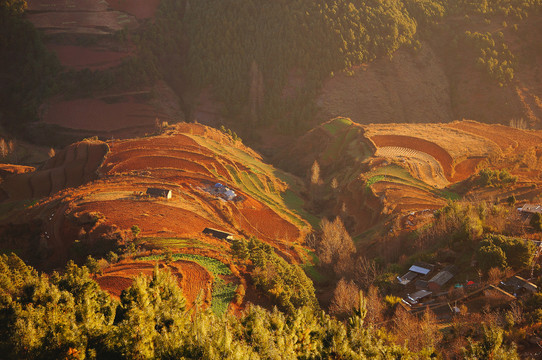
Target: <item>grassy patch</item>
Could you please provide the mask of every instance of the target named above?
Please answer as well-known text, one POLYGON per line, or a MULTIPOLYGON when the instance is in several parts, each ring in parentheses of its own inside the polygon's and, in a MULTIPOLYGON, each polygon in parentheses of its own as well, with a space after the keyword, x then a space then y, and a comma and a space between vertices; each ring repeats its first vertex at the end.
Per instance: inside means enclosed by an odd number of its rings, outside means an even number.
POLYGON ((437 195, 446 199, 452 200, 455 201, 460 199, 461 197, 460 195, 453 191, 449 189, 442 189, 438 191, 436 191, 436 195, 437 195))
POLYGON ((175 248, 180 249, 189 247, 196 248, 216 248, 216 247, 205 242, 199 240, 188 238, 170 238, 150 237, 140 238, 140 242, 149 244, 154 247, 163 248, 175 248))
POLYGON ((344 118, 337 118, 321 126, 325 129, 331 134, 334 135, 345 127, 352 125, 352 121, 350 119, 344 118))
POLYGON ((227 311, 228 306, 234 298, 237 285, 232 283, 226 283, 221 277, 216 277, 213 284, 211 308, 216 315, 221 316, 227 311))
POLYGON ((368 188, 377 182, 384 180, 386 178, 382 175, 376 175, 371 177, 367 180, 366 186, 368 187, 368 188))

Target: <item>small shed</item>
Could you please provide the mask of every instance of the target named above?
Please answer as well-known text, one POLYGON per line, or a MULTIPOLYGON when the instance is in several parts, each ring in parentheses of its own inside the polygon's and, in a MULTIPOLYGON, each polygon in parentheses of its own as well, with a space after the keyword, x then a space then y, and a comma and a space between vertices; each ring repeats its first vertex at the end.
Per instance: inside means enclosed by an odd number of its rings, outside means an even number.
POLYGON ((427 290, 420 290, 412 294, 408 294, 405 300, 408 304, 413 305, 417 304, 427 298, 432 294, 432 292, 427 290))
POLYGON ((162 197, 167 199, 171 199, 172 197, 172 191, 167 189, 153 188, 148 188, 146 192, 146 194, 152 197, 162 197))
POLYGON ((210 228, 205 228, 202 233, 224 240, 234 241, 234 234, 229 233, 221 230, 210 228))

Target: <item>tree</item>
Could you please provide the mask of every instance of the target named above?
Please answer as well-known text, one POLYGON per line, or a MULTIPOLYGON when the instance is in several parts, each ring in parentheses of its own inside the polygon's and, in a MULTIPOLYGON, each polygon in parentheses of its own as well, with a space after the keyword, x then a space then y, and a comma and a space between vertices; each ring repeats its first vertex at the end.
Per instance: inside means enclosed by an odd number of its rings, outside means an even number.
POLYGON ((495 326, 491 326, 483 325, 483 333, 482 340, 478 342, 475 342, 469 339, 469 346, 464 351, 465 359, 474 360, 484 359, 501 360, 518 360, 520 359, 515 348, 506 347, 503 343, 503 330, 495 326))
POLYGON ((495 267, 497 268, 504 269, 507 267, 506 256, 503 250, 499 247, 492 243, 487 245, 486 245, 479 248, 476 254, 478 265, 483 271, 487 273, 490 269, 495 267))
POLYGON ((137 239, 138 236, 141 232, 141 230, 138 225, 134 225, 131 227, 131 231, 132 233, 134 238, 137 239))
POLYGON ((347 281, 343 278, 341 278, 336 287, 334 291, 333 299, 332 299, 330 307, 330 313, 340 318, 344 318, 351 315, 355 309, 359 309, 359 290, 353 281, 347 281))
POLYGON ((338 276, 348 273, 352 268, 352 256, 356 249, 351 237, 350 237, 343 224, 340 218, 336 217, 333 223, 324 218, 320 224, 321 228, 321 237, 317 249, 317 254, 321 263, 325 266, 330 266, 338 276))
POLYGON ((88 268, 89 272, 95 276, 99 273, 101 273, 101 269, 97 260, 90 255, 88 255, 85 264, 85 266, 88 268))

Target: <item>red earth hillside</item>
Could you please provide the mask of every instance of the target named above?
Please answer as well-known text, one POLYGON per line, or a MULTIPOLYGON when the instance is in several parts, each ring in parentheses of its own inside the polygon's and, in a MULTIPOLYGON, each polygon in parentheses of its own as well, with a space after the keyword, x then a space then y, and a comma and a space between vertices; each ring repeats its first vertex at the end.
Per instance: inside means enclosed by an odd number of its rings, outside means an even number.
MULTIPOLYGON (((3 221, 4 227, 39 220, 41 224, 39 251, 35 250, 49 266, 60 266, 69 258, 81 252, 104 256, 106 251, 135 240, 137 245, 147 250, 170 248, 178 260, 168 266, 178 272, 181 282, 193 277, 203 284, 218 277, 227 284, 239 284, 245 281, 236 269, 229 253, 230 242, 203 233, 204 228, 213 228, 233 234, 237 238, 256 237, 273 246, 278 254, 295 263, 306 261, 302 243, 311 226, 299 214, 304 211, 300 208, 290 208, 287 203, 297 196, 296 179, 263 163, 258 154, 218 130, 195 124, 180 124, 166 129, 164 134, 151 137, 107 142, 87 141, 74 144, 59 152, 38 170, 8 177, 0 186, 6 202, 29 199, 39 199, 38 203, 3 221), (147 196, 148 188, 171 190, 171 198, 147 196), (227 198, 216 191, 217 182, 234 192, 234 198, 227 198), (225 268, 218 274, 211 273, 219 265, 225 268), (138 235, 130 230, 135 224, 141 231, 138 235), (203 272, 207 265, 217 263, 206 270, 209 274, 203 272)), ((141 263, 137 261, 127 262, 108 268, 98 282, 116 295, 129 284, 129 279, 141 272, 139 268, 152 269, 153 261, 141 263)), ((189 300, 193 302, 198 291, 190 280, 185 287, 189 300)), ((203 299, 209 299, 210 293, 206 292, 203 299)), ((35 245, 27 244, 28 252, 35 245)))

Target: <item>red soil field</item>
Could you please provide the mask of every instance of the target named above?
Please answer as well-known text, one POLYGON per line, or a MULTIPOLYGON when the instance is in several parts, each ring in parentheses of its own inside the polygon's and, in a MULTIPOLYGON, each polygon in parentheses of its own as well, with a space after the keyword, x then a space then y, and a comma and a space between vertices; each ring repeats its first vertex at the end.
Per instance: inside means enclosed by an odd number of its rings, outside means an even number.
POLYGON ((110 5, 112 9, 128 13, 134 16, 139 19, 153 18, 156 10, 161 0, 106 0, 110 5))
POLYGON ((81 70, 87 68, 91 70, 102 70, 114 67, 120 65, 122 61, 133 54, 133 52, 127 51, 112 51, 104 48, 96 47, 90 47, 66 45, 49 44, 47 47, 57 55, 62 65, 75 70, 81 70))
MULTIPOLYGON (((174 157, 160 156, 140 156, 130 158, 114 166, 109 172, 109 174, 126 172, 134 170, 140 170, 158 168, 178 168, 187 171, 202 174, 210 177, 214 177, 204 166, 190 161, 174 157)), ((146 151, 142 151, 142 153, 149 153, 146 151)))
POLYGON ((374 143, 378 147, 391 146, 409 148, 426 153, 432 156, 440 163, 443 168, 445 175, 448 180, 452 178, 452 169, 453 159, 446 150, 436 144, 426 140, 419 138, 401 135, 375 135, 370 138, 374 143))
POLYGON ((476 172, 476 168, 481 161, 485 159, 482 158, 470 158, 472 159, 467 159, 459 163, 455 167, 454 177, 450 180, 453 182, 457 182, 462 181, 466 179, 476 172))
POLYGON ((45 123, 58 125, 67 128, 94 131, 109 131, 138 126, 154 126, 155 118, 168 119, 166 115, 154 110, 154 108, 147 104, 139 103, 134 100, 130 100, 118 103, 109 104, 101 100, 95 99, 76 99, 78 100, 62 101, 53 102, 42 108, 41 119, 45 123))
POLYGON ((128 229, 135 224, 141 228, 142 232, 141 236, 153 235, 158 233, 162 233, 166 236, 174 236, 178 237, 199 235, 205 227, 215 227, 218 225, 190 211, 174 207, 151 201, 139 200, 141 201, 123 200, 112 200, 110 201, 101 201, 85 203, 80 205, 78 211, 96 211, 105 215, 108 223, 117 225, 119 228, 128 229), (163 232, 165 228, 169 232, 163 232))
POLYGON ((131 286, 133 282, 133 278, 120 276, 106 275, 99 277, 96 281, 102 289, 106 291, 114 297, 120 298, 121 292, 131 286))
POLYGON ((270 209, 264 207, 260 209, 246 209, 248 208, 239 209, 243 216, 247 219, 249 224, 267 237, 271 239, 294 241, 300 236, 299 230, 292 224, 283 219, 270 209))
POLYGON ((231 181, 231 176, 221 162, 225 158, 220 158, 220 161, 212 157, 198 153, 171 148, 166 150, 162 148, 157 149, 139 148, 129 149, 119 152, 115 148, 107 158, 107 162, 104 168, 108 168, 107 173, 114 173, 123 172, 129 170, 134 170, 160 168, 176 168, 201 174, 210 179, 214 178, 214 175, 210 173, 209 169, 213 169, 221 176, 231 181), (152 159, 147 155, 152 152, 152 159), (116 164, 111 168, 109 167, 113 164, 116 164))
POLYGON ((180 149, 197 152, 206 155, 213 155, 213 152, 201 146, 195 141, 189 137, 181 134, 177 134, 172 136, 161 136, 149 138, 120 141, 116 141, 110 144, 111 153, 119 153, 126 150, 137 149, 146 149, 150 150, 157 149, 180 149))
POLYGON ((210 305, 211 293, 212 277, 207 270, 200 265, 194 262, 182 260, 178 260, 170 264, 173 273, 181 273, 181 287, 186 298, 189 307, 193 306, 196 299, 202 289, 203 291, 203 300, 207 300, 207 306, 210 305))
MULTIPOLYGON (((204 308, 209 306, 211 298, 211 286, 213 279, 206 269, 194 262, 183 260, 178 260, 166 265, 161 261, 159 266, 163 268, 167 266, 173 275, 177 277, 180 286, 187 301, 188 307, 192 307, 201 290, 203 290, 203 299, 207 304, 204 308)), ((105 269, 104 274, 96 279, 101 288, 105 290, 118 299, 122 291, 131 286, 135 278, 143 273, 146 276, 152 276, 156 261, 133 261, 131 262, 122 262, 109 267, 105 269)))

